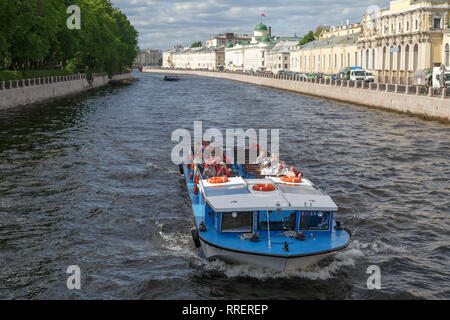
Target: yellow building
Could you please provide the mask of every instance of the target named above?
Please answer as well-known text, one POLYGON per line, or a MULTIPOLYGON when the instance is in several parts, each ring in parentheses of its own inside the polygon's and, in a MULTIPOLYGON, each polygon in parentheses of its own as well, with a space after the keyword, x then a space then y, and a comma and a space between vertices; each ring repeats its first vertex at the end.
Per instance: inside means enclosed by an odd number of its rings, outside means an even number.
POLYGON ((344 69, 350 67, 359 65, 357 45, 358 38, 361 32, 361 24, 353 24, 337 27, 333 27, 326 31, 323 31, 318 39, 308 43, 291 51, 290 58, 291 71, 299 72, 337 74, 344 69))
POLYGON ((446 64, 448 67, 448 61, 449 29, 450 1, 434 0, 396 0, 390 2, 390 7, 379 12, 374 11, 365 15, 363 19, 363 31, 358 42, 358 55, 363 68, 371 70, 380 82, 387 82, 407 84, 411 83, 415 72, 446 64))

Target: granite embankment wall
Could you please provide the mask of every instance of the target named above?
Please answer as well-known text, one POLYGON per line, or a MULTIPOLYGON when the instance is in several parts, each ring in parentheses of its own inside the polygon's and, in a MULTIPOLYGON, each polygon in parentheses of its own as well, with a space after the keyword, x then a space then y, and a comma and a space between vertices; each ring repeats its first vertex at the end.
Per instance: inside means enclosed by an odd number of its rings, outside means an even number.
POLYGON ((448 96, 448 90, 442 90, 418 86, 402 85, 378 83, 365 83, 362 81, 355 81, 324 79, 302 79, 298 77, 290 76, 278 76, 258 74, 251 74, 228 72, 214 72, 210 71, 149 69, 144 72, 184 74, 222 78, 263 86, 331 99, 348 103, 405 113, 420 116, 426 118, 436 119, 448 122, 450 118, 450 96, 448 96))
MULTIPOLYGON (((83 73, 79 75, 63 76, 20 80, 6 81, 0 82, 0 110, 22 105, 30 104, 50 98, 54 98, 102 86, 108 83, 110 80, 106 74, 94 74, 92 82, 88 81, 83 73)), ((115 80, 128 79, 132 77, 131 73, 117 74, 111 79, 115 80)))

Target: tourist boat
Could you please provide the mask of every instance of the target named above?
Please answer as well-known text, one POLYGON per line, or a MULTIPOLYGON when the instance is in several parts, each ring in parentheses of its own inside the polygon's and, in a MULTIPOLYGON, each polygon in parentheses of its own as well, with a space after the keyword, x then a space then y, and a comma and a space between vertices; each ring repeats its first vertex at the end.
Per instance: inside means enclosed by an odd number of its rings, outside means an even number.
POLYGON ((321 260, 348 246, 352 234, 338 222, 334 222, 335 214, 338 208, 329 196, 306 178, 294 178, 270 176, 259 176, 257 165, 247 164, 242 165, 236 164, 228 165, 234 175, 229 178, 218 177, 207 179, 202 177, 200 164, 187 163, 179 166, 184 177, 191 202, 195 226, 191 231, 194 243, 199 250, 201 256, 209 260, 218 259, 231 263, 252 264, 285 272, 301 269, 317 264, 321 260))
POLYGON ((165 81, 179 81, 179 77, 177 76, 169 76, 165 75, 164 78, 165 81))

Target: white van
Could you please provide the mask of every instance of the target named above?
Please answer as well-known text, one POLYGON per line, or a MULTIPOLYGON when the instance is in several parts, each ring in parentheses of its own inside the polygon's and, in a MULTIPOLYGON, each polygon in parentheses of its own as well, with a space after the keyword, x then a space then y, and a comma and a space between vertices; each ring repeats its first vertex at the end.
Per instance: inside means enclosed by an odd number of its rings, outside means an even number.
POLYGON ((432 86, 435 88, 441 88, 441 84, 445 87, 445 88, 449 88, 450 86, 450 70, 449 68, 441 67, 434 67, 433 69, 432 82, 432 86), (441 82, 441 78, 443 75, 443 79, 442 84, 441 82))
POLYGON ((351 70, 350 73, 350 80, 353 81, 365 81, 366 71, 355 69, 357 70, 351 70))
POLYGON ((374 77, 371 71, 365 71, 365 82, 374 82, 374 77))

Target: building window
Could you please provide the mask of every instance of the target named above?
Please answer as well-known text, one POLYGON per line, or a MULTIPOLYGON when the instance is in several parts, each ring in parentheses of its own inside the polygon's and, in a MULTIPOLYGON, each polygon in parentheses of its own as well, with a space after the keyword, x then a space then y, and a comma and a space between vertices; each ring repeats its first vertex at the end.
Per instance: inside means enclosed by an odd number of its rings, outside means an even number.
POLYGON ((445 64, 448 68, 450 65, 450 45, 447 43, 445 46, 445 64))
POLYGON ((288 64, 285 64, 284 67, 286 70, 288 68, 288 64))
POLYGON ((409 32, 410 23, 408 21, 406 24, 406 31, 409 32))
POLYGON ((415 30, 418 30, 418 20, 415 20, 415 30))
POLYGON ((372 49, 372 70, 375 70, 376 52, 375 49, 372 49))
POLYGON ((440 29, 441 27, 441 18, 434 18, 434 22, 433 25, 434 29, 440 29))

